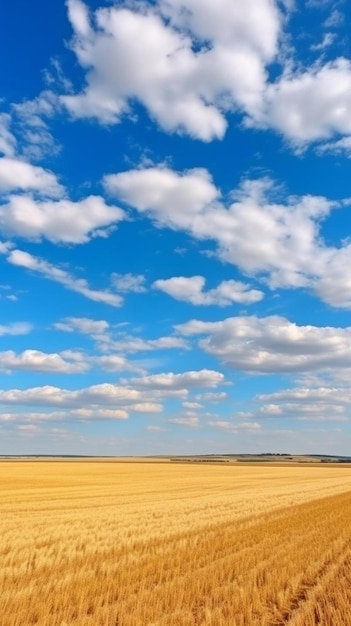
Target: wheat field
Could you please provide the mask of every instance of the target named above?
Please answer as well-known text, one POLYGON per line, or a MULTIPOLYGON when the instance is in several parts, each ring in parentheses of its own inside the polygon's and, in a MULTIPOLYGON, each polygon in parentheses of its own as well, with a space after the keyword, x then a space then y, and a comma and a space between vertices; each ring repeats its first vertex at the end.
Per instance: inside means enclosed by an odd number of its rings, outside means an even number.
POLYGON ((351 468, 344 466, 262 466, 197 464, 45 461, 24 462, 2 461, 0 465, 0 626, 227 626, 351 626, 351 468))

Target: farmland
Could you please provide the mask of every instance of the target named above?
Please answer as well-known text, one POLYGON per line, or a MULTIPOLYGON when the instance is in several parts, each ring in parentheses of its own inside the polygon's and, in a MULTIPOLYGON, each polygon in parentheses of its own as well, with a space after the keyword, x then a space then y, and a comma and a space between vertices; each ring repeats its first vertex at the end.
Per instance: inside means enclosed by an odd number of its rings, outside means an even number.
POLYGON ((5 626, 244 626, 314 626, 345 626, 350 623, 349 612, 351 596, 351 468, 347 466, 295 464, 280 467, 275 465, 88 462, 60 461, 1 461, 0 466, 0 625, 5 626))

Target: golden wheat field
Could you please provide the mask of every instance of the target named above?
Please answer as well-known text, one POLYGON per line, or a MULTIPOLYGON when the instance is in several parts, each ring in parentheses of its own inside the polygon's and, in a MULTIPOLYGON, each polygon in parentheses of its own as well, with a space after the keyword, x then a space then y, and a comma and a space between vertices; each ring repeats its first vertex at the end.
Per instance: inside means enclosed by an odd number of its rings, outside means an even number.
POLYGON ((28 461, 0 463, 0 626, 218 626, 313 626, 351 626, 351 468, 344 466, 265 466, 140 463, 28 461))

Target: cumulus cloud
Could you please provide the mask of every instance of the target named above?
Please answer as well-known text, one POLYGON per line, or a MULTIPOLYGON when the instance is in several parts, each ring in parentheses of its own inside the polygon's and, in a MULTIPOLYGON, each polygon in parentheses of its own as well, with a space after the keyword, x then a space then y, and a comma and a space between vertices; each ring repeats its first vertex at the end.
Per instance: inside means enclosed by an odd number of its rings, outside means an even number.
POLYGON ((80 415, 84 416, 84 410, 91 410, 100 407, 113 407, 117 405, 138 401, 141 397, 140 391, 124 386, 115 385, 107 383, 101 384, 73 391, 48 385, 39 387, 35 387, 23 390, 16 389, 0 390, 0 403, 7 405, 38 406, 53 406, 73 408, 79 408, 81 412, 80 415))
POLYGON ((90 355, 82 352, 71 350, 64 350, 58 353, 48 353, 33 349, 28 349, 18 354, 11 350, 0 352, 0 370, 9 373, 13 371, 24 371, 65 374, 84 373, 94 367, 104 371, 115 372, 121 372, 132 371, 142 375, 145 371, 138 365, 128 361, 125 357, 115 354, 108 354, 101 356, 90 355))
POLYGON ((333 0, 306 0, 306 6, 309 8, 315 8, 321 10, 323 10, 329 7, 333 2, 333 0))
MULTIPOLYGON (((52 197, 61 196, 65 189, 60 185, 55 175, 42 167, 33 165, 17 158, 5 156, 0 159, 0 192, 7 193, 18 190, 25 191, 36 191, 45 196, 52 197)), ((2 221, 6 214, 1 206, 2 210, 2 221)))
POLYGON ((35 273, 60 284, 70 290, 78 293, 91 300, 116 307, 121 306, 123 301, 121 297, 106 290, 92 290, 85 279, 74 277, 66 271, 51 264, 45 260, 41 259, 21 250, 15 249, 10 252, 7 258, 8 262, 16 266, 23 267, 35 273))
POLYGON ((178 300, 189 302, 195 305, 211 305, 226 306, 230 305, 234 302, 242 304, 251 304, 260 301, 264 296, 263 292, 258 290, 252 289, 248 284, 233 280, 223 281, 215 288, 205 291, 204 288, 206 280, 203 276, 196 276, 188 277, 180 276, 167 279, 161 279, 157 280, 153 283, 153 287, 164 292, 178 300))
POLYGON ((7 255, 10 250, 14 247, 14 244, 10 241, 0 241, 0 254, 2 254, 7 255))
POLYGON ((123 420, 128 419, 129 415, 127 410, 123 409, 83 409, 79 410, 80 409, 71 412, 73 417, 77 417, 83 420, 91 421, 108 420, 123 420))
POLYGON ((225 392, 204 392, 206 393, 196 394, 195 399, 200 401, 217 403, 228 398, 228 394, 225 392))
POLYGON ((39 160, 48 155, 52 156, 60 152, 61 147, 54 138, 50 131, 47 120, 52 118, 59 112, 61 107, 58 96, 53 92, 49 90, 45 90, 32 100, 23 100, 22 102, 12 105, 12 113, 19 131, 18 136, 18 148, 23 156, 30 160, 39 160))
MULTIPOLYGON (((90 196, 77 201, 72 201, 65 196, 66 190, 60 183, 56 175, 43 167, 32 164, 15 154, 16 142, 14 137, 6 130, 10 120, 8 115, 0 114, 0 151, 5 154, 0 160, 0 190, 3 194, 3 200, 0 206, 0 231, 7 236, 21 237, 37 241, 46 239, 54 243, 70 243, 79 244, 88 242, 94 237, 106 237, 126 215, 119 207, 107 205, 104 199, 99 196, 90 196)), ((29 107, 29 102, 21 105, 16 105, 15 110, 19 107, 29 107)))
POLYGON ((13 335, 24 335, 30 333, 32 329, 32 325, 27 322, 14 322, 6 325, 0 324, 0 336, 13 335))
POLYGON ((216 387, 224 382, 224 375, 217 371, 204 369, 197 371, 191 371, 180 373, 172 373, 174 372, 156 374, 133 379, 132 378, 131 383, 139 388, 151 388, 155 390, 173 389, 173 390, 208 387, 211 388, 216 387))
POLYGON ((327 28, 337 28, 343 24, 345 18, 343 13, 338 9, 334 8, 331 12, 327 19, 325 20, 324 25, 327 28))
POLYGON ((129 409, 132 411, 140 413, 158 413, 162 412, 163 408, 163 405, 159 403, 153 402, 140 402, 129 405, 129 409))
POLYGON ((234 434, 240 432, 245 432, 245 431, 250 433, 259 432, 262 428, 260 423, 251 421, 243 422, 232 422, 225 420, 213 420, 209 421, 209 425, 216 428, 233 433, 234 434))
POLYGON ((197 427, 199 424, 199 420, 198 416, 190 415, 192 416, 185 416, 175 417, 168 420, 169 423, 177 424, 182 426, 191 427, 197 427))
POLYGON ((82 318, 68 317, 54 324, 54 328, 66 332, 77 332, 83 334, 89 335, 95 340, 98 351, 112 353, 120 352, 125 353, 148 352, 153 350, 182 349, 188 349, 188 345, 184 338, 177 336, 163 336, 153 339, 149 339, 126 333, 112 326, 105 320, 93 320, 89 318, 82 318))
POLYGON ((316 283, 314 287, 315 292, 321 299, 330 304, 342 308, 351 308, 351 277, 348 269, 351 262, 351 244, 347 241, 339 248, 331 249, 327 252, 329 253, 327 265, 319 279, 316 283))
POLYGON ((4 155, 6 157, 10 157, 14 156, 16 148, 16 139, 10 130, 11 119, 9 114, 4 113, 0 113, 0 155, 4 155))
MULTIPOLYGON (((7 202, 0 207, 1 230, 7 234, 34 240, 47 239, 54 243, 67 243, 80 244, 88 242, 92 238, 98 236, 107 236, 111 228, 124 218, 124 213, 120 208, 107 205, 100 196, 90 196, 79 201, 75 202, 65 199, 54 201, 37 200, 29 196, 12 195, 8 198, 7 202)), ((1 183, 1 159, 0 161, 0 185, 1 183)))
POLYGON ((325 153, 330 153, 336 155, 340 155, 340 154, 349 158, 351 157, 351 136, 347 136, 340 139, 328 141, 324 142, 317 147, 317 153, 321 155, 325 153))
POLYGON ((313 44, 310 49, 313 51, 318 51, 323 50, 330 46, 334 41, 336 36, 335 33, 328 32, 326 33, 325 33, 321 42, 317 44, 313 44))
POLYGON ((295 419, 299 421, 324 422, 342 422, 349 421, 351 417, 351 394, 348 387, 329 387, 315 386, 313 387, 299 387, 283 390, 268 394, 259 394, 255 400, 263 404, 255 414, 255 418, 264 418, 295 419))
MULTIPOLYGON (((246 180, 227 198, 222 198, 207 171, 197 169, 179 173, 164 167, 151 167, 105 176, 104 183, 107 191, 116 196, 142 214, 146 214, 159 226, 185 231, 198 240, 211 240, 216 243, 218 257, 237 266, 247 275, 254 276, 266 282, 271 288, 300 287, 307 288, 333 306, 351 308, 351 285, 347 281, 351 244, 344 240, 338 247, 327 246, 321 236, 321 222, 327 219, 333 209, 347 207, 347 203, 339 203, 320 196, 287 196, 270 179, 246 180)), ((190 277, 192 281, 182 285, 197 293, 188 294, 189 298, 204 298, 206 292, 201 292, 201 277, 190 277)), ((175 280, 167 286, 179 294, 175 280)), ((259 292, 250 295, 259 298, 259 292)), ((216 292, 216 297, 225 296, 216 292)), ((165 287, 167 283, 156 283, 165 287)), ((224 292, 228 285, 222 285, 224 292)))
POLYGON ((322 66, 318 63, 314 66, 295 73, 285 75, 275 83, 267 86, 264 99, 264 110, 261 121, 268 126, 275 128, 296 144, 303 144, 327 139, 335 135, 351 135, 350 111, 351 103, 351 64, 349 60, 341 57, 322 66))
MULTIPOLYGON (((227 126, 226 114, 234 110, 243 113, 245 125, 274 128, 297 146, 323 140, 339 134, 350 135, 349 119, 351 84, 350 61, 341 57, 323 64, 320 58, 316 64, 303 69, 295 63, 292 54, 279 56, 279 48, 283 37, 282 28, 287 15, 293 8, 293 2, 274 2, 270 0, 250 0, 240 5, 229 0, 159 0, 151 4, 137 3, 97 9, 93 14, 81 0, 68 0, 68 14, 74 33, 71 47, 85 73, 85 86, 80 93, 62 95, 60 101, 74 117, 93 117, 105 124, 116 124, 125 116, 134 114, 133 103, 138 100, 165 131, 184 133, 204 141, 223 137, 227 126), (269 82, 267 69, 276 60, 283 60, 283 72, 274 82, 269 82)), ((343 19, 343 14, 334 7, 324 25, 330 29, 338 27, 343 19)), ((322 52, 333 43, 334 33, 326 32, 322 42, 313 46, 314 51, 322 52)))
POLYGON ((188 344, 183 338, 175 336, 164 336, 153 339, 144 338, 133 335, 124 334, 120 337, 116 339, 107 334, 97 337, 98 345, 99 349, 104 351, 109 350, 121 351, 126 353, 147 352, 155 350, 180 349, 188 349, 188 344))
POLYGON ((299 421, 322 422, 344 422, 349 420, 350 409, 346 410, 346 407, 342 406, 325 404, 320 402, 316 404, 311 404, 305 405, 296 403, 294 404, 285 403, 287 404, 276 405, 272 404, 263 406, 259 412, 258 417, 278 417, 281 419, 296 419, 299 421))
POLYGON ((46 353, 36 350, 28 350, 18 354, 11 350, 0 352, 0 370, 8 372, 17 370, 26 371, 52 373, 61 373, 68 374, 85 372, 89 369, 89 365, 81 361, 74 360, 70 362, 57 353, 46 353))
MULTIPOLYGON (((26 389, 14 389, 0 390, 0 404, 6 406, 23 406, 26 413, 31 412, 31 407, 55 408, 59 411, 51 412, 51 419, 64 418, 68 410, 72 416, 80 420, 106 418, 119 418, 119 411, 125 412, 125 418, 130 413, 159 413, 163 411, 162 399, 173 398, 185 399, 190 389, 197 388, 213 388, 223 382, 223 375, 218 372, 207 370, 185 372, 181 374, 167 373, 122 380, 120 384, 102 383, 83 388, 73 390, 49 385, 34 387, 26 389)), ((11 410, 1 414, 11 420, 11 410)), ((72 363, 81 363, 80 359, 75 360, 71 358, 72 363)), ((62 358, 68 355, 62 354, 62 358)))
POLYGON ((130 371, 143 372, 142 368, 139 367, 135 364, 131 363, 124 357, 120 355, 116 354, 109 354, 99 357, 92 358, 93 362, 104 370, 112 372, 130 371))
MULTIPOLYGON (((15 293, 11 293, 12 289, 11 285, 6 284, 2 285, 0 283, 0 300, 5 299, 10 301, 17 302, 18 301, 18 297, 15 293)), ((2 253, 6 253, 6 250, 2 251, 1 241, 0 244, 0 254, 2 253)))
POLYGON ((142 293, 146 292, 145 283, 145 277, 142 275, 134 275, 131 273, 122 274, 114 273, 111 276, 111 282, 115 289, 119 292, 126 293, 130 292, 135 293, 142 293))
POLYGON ((297 404, 306 403, 306 404, 320 402, 337 405, 345 403, 347 404, 351 404, 351 390, 347 387, 336 387, 316 386, 314 387, 298 387, 289 389, 285 389, 267 394, 260 394, 256 397, 259 401, 270 402, 299 403, 297 404))
POLYGON ((182 402, 182 407, 183 405, 184 409, 195 410, 203 408, 203 407, 204 406, 197 402, 193 402, 186 401, 182 402))
POLYGON ((266 78, 266 66, 273 61, 277 53, 282 17, 276 4, 270 0, 249 0, 240 6, 228 0, 213 3, 209 0, 161 0, 157 3, 100 8, 92 16, 82 0, 68 0, 68 16, 75 34, 71 46, 81 66, 86 72, 86 86, 80 94, 62 96, 61 101, 75 117, 94 117, 106 124, 118 123, 123 115, 132 113, 132 102, 137 99, 164 130, 183 132, 205 141, 223 136, 226 128, 225 112, 240 109, 250 113, 255 111, 261 100, 266 78))
POLYGON ((351 328, 318 327, 309 325, 299 326, 280 316, 272 316, 261 318, 254 316, 238 316, 215 322, 204 322, 196 319, 177 326, 178 331, 185 336, 206 335, 199 342, 199 346, 206 352, 216 357, 228 367, 249 372, 272 373, 313 371, 337 368, 343 369, 351 367, 351 328))
POLYGON ((80 333, 94 336, 95 335, 99 335, 105 332, 109 329, 109 323, 105 320, 95 320, 88 318, 67 317, 60 322, 55 323, 54 326, 56 329, 67 332, 78 332, 80 333))
POLYGON ((198 239, 211 239, 217 242, 219 256, 237 265, 247 273, 274 273, 274 280, 281 285, 305 284, 304 272, 309 274, 317 272, 317 264, 314 258, 318 232, 318 220, 326 216, 333 207, 332 203, 321 197, 308 196, 300 198, 290 198, 280 205, 269 198, 274 191, 273 183, 267 179, 245 181, 235 194, 234 201, 227 206, 224 202, 219 202, 220 193, 214 185, 208 172, 194 170, 180 174, 164 168, 149 168, 144 170, 135 170, 105 177, 106 188, 142 213, 146 213, 160 225, 186 231, 198 239))
POLYGON ((144 169, 130 170, 125 172, 105 176, 103 181, 105 188, 111 195, 116 196, 139 211, 150 214, 159 224, 166 224, 174 228, 184 227, 188 228, 190 223, 209 205, 219 198, 220 193, 215 186, 208 171, 203 169, 193 169, 180 174, 166 167, 152 167, 144 169))
MULTIPOLYGON (((128 411, 124 409, 96 409, 77 409, 58 411, 45 411, 5 412, 0 412, 0 422, 4 422, 9 423, 14 422, 18 424, 22 422, 42 423, 49 422, 69 422, 67 423, 86 421, 115 420, 124 420, 129 418, 128 411)), ((70 431, 65 431, 61 429, 53 429, 59 433, 64 433, 71 434, 70 431)))

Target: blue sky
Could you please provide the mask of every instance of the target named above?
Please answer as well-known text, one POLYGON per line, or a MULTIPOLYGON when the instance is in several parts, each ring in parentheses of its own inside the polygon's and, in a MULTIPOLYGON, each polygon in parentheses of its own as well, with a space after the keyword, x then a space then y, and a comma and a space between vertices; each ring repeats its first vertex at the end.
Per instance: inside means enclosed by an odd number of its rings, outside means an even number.
POLYGON ((246 0, 167 0, 114 2, 73 0, 29 3, 15 0, 0 7, 0 258, 1 268, 0 291, 0 454, 144 454, 273 452, 350 454, 351 375, 351 231, 350 206, 351 109, 350 8, 345 1, 246 0))

